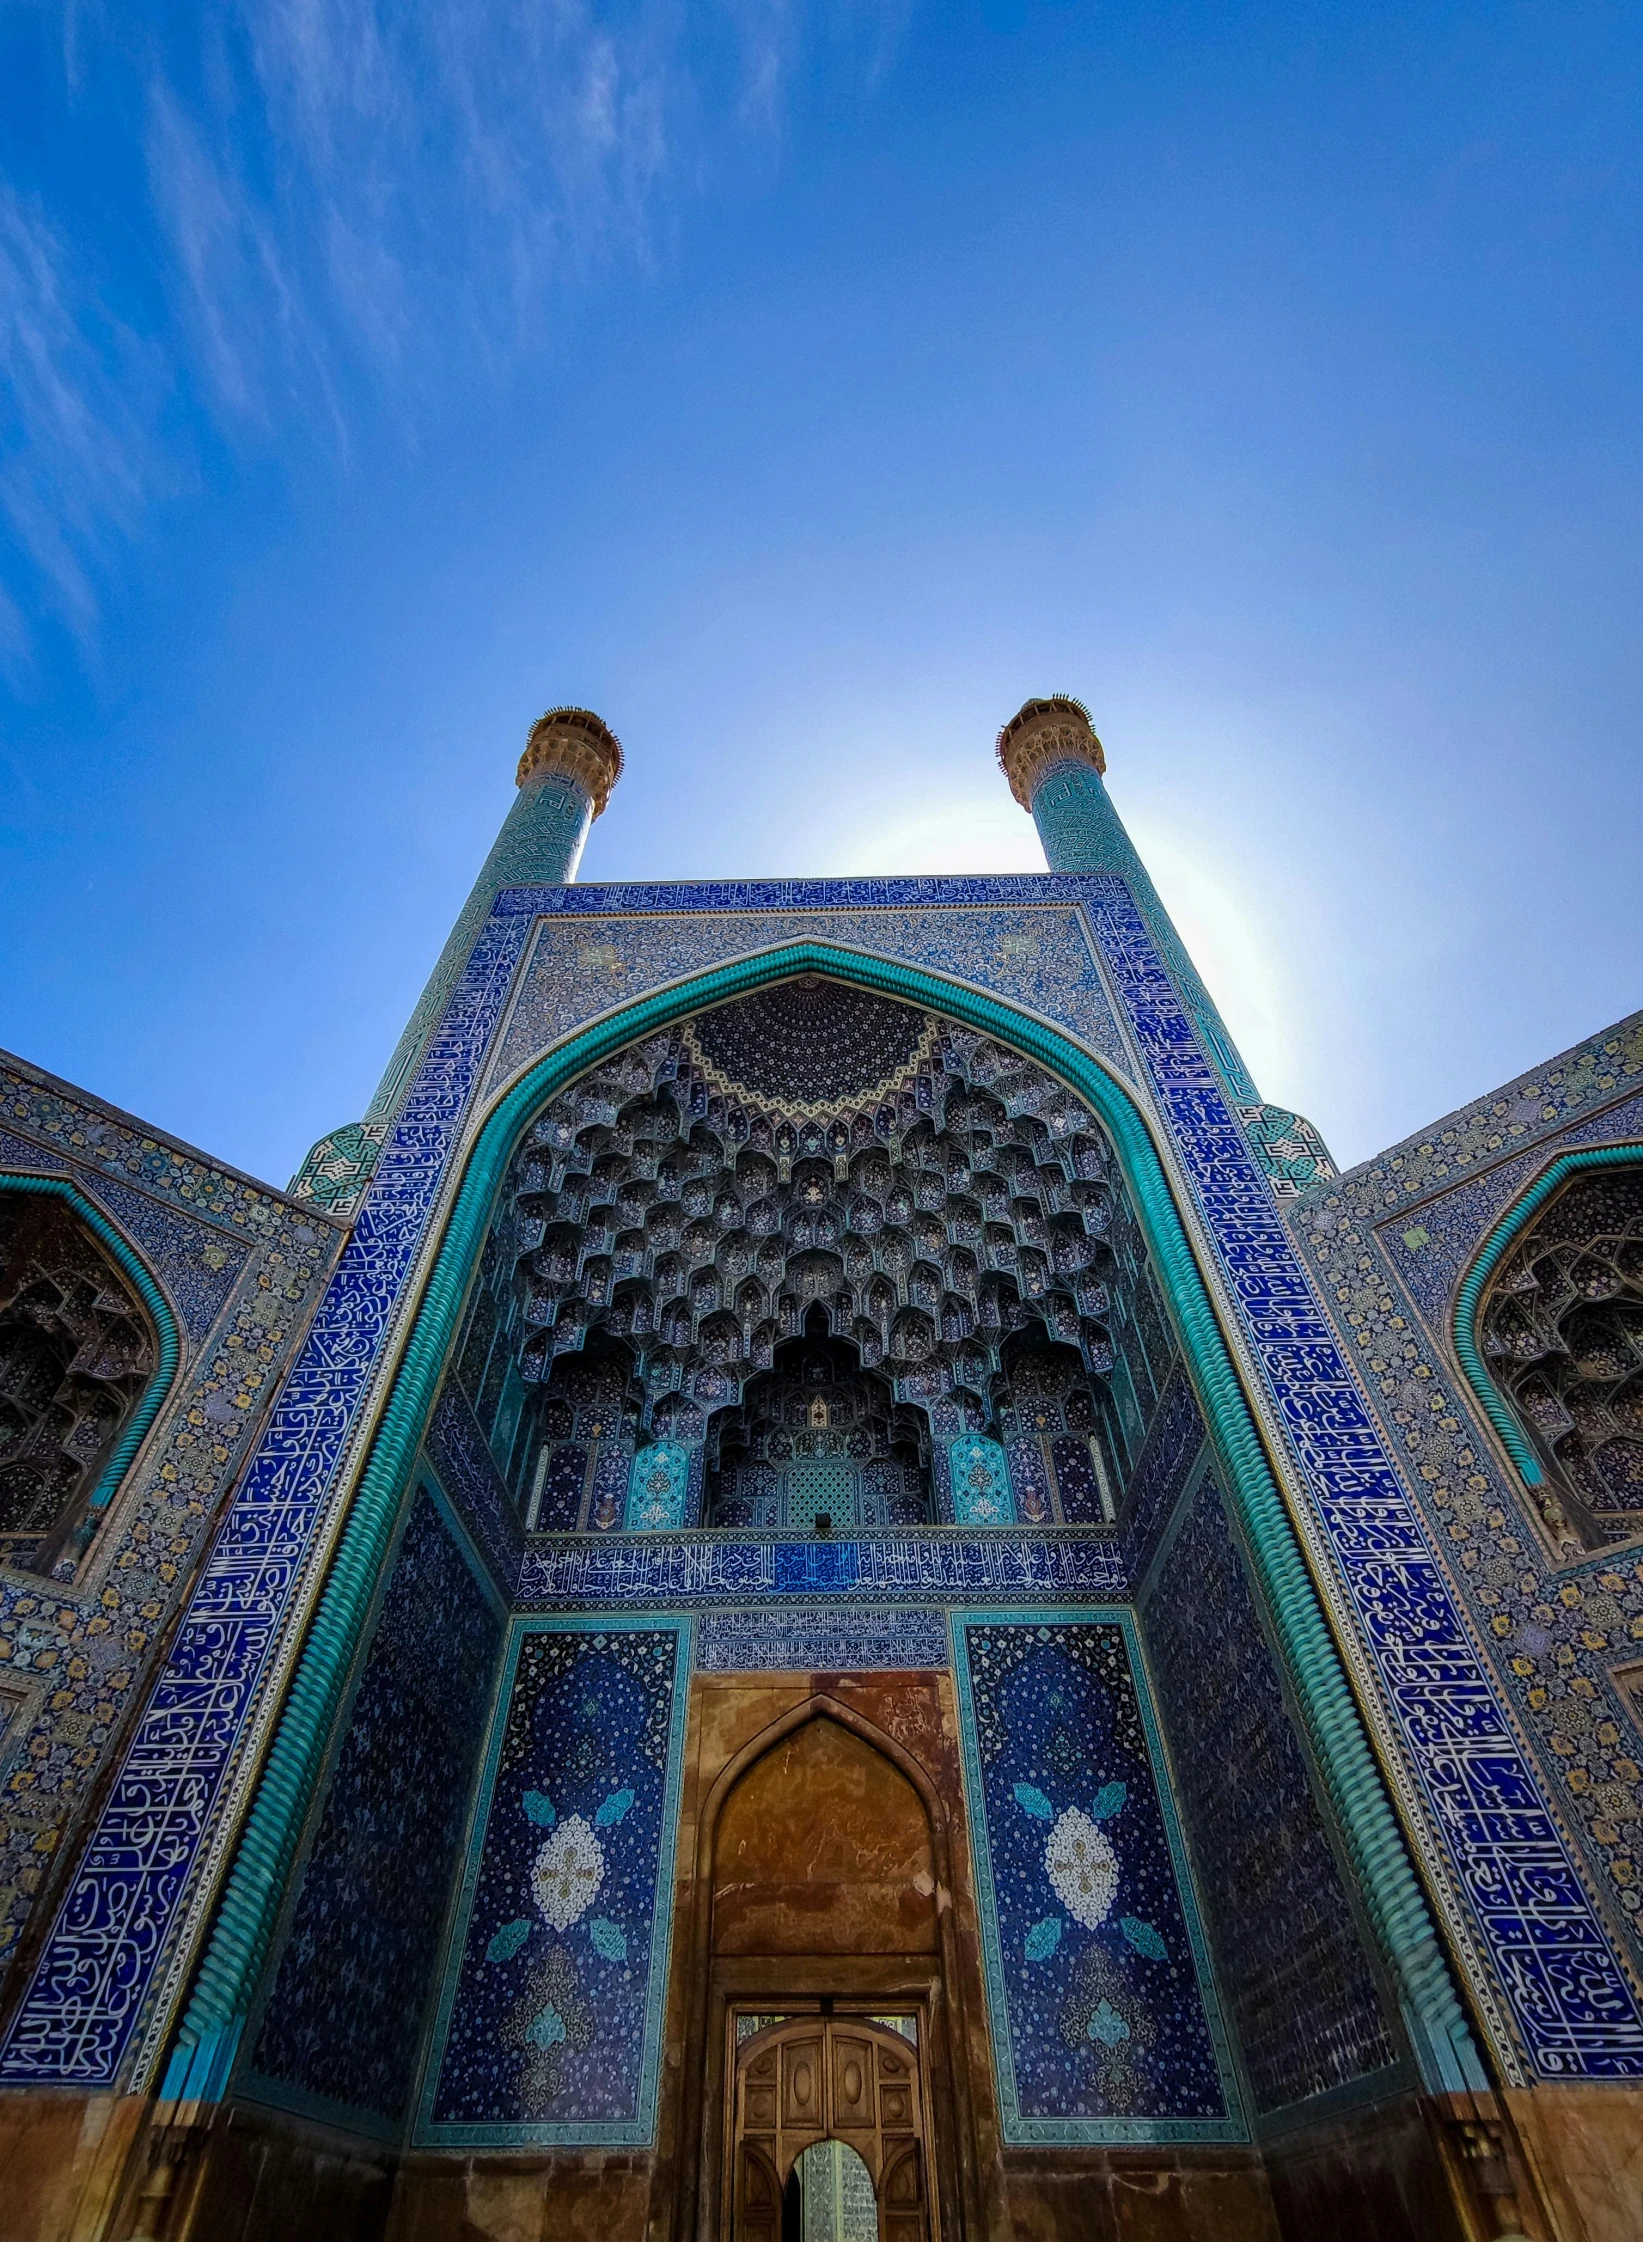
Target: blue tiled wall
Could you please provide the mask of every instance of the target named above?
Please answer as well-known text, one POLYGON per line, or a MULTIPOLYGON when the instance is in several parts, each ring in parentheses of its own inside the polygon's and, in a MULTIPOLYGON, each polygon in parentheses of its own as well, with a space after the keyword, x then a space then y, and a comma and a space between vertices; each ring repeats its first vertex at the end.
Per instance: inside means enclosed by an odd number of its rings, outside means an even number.
POLYGON ((457 1869, 463 1827, 501 1643, 502 1623, 429 1494, 415 1500, 384 1599, 253 2053, 249 2091, 287 2102, 364 2113, 397 2130, 408 2114, 440 1936, 457 1869))
POLYGON ((480 1840, 470 1861, 417 2135, 427 2143, 501 2146, 537 2142, 647 2142, 653 2135, 661 2004, 665 1988, 689 1622, 660 1618, 644 1621, 527 1621, 515 1636, 512 1674, 488 1756, 480 1840))
POLYGON ((1190 1499, 1143 1606, 1143 1625, 1223 1992, 1257 2110, 1274 2111, 1380 2070, 1396 2060, 1377 1983, 1312 1788, 1307 1766, 1218 1490, 1207 1476, 1190 1499))
POLYGON ((989 2000, 1005 2137, 1011 2141, 1080 2143, 1241 2138, 1243 2132, 1171 1806, 1160 1790, 1144 1690, 1131 1663, 1131 1619, 1116 1612, 1097 1620, 1056 1613, 954 1617, 955 1657, 989 2000))

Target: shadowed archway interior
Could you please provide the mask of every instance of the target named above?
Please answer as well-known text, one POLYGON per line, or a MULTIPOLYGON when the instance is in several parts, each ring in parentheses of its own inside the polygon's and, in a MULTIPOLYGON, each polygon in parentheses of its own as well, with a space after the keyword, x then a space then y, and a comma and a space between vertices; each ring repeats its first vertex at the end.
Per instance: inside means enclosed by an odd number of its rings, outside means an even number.
POLYGON ((1087 1106, 1020 1054, 941 1015, 819 975, 799 975, 636 1042, 563 1093, 531 1124, 507 1176, 456 1358, 456 1375, 529 1531, 709 1525, 765 1527, 937 1522, 1098 1524, 1112 1517, 1176 1353, 1140 1229, 1109 1140, 1087 1106))
MULTIPOLYGON (((734 2215, 844 2221, 851 2145, 880 2223, 1056 2242, 1129 2228, 1308 2237, 1360 2207, 1378 2235, 1517 2231, 1511 2142, 1434 2105, 1491 2075, 1445 1953, 1467 1977, 1495 2053, 1568 2076, 1636 2055, 1634 2009, 1571 1845, 1634 1881, 1616 1722, 1526 1685, 1485 1755, 1457 1753, 1403 1686, 1406 1624, 1480 1720, 1548 1655, 1600 1700, 1635 1622, 1623 1560, 1574 1593, 1544 1580, 1527 1536, 1445 1368, 1419 1359, 1451 1267, 1462 1366, 1527 1487, 1580 1476, 1593 1541, 1629 1507, 1630 1228, 1596 1206, 1491 1303, 1507 1394, 1476 1360, 1476 1293, 1575 1161, 1621 1165, 1549 1074, 1583 1148, 1546 1161, 1553 1100, 1511 1096, 1444 1160, 1337 1180, 1297 1117, 1259 1102, 1100 786, 1104 754, 1077 702, 1051 695, 1006 726, 998 752, 1056 867, 1049 881, 781 882, 567 891, 578 848, 621 762, 598 717, 560 708, 532 729, 515 804, 371 1115, 318 1145, 285 1200, 16 1084, 33 1190, 67 1193, 153 1313, 159 1363, 92 1469, 118 1524, 52 1592, 25 1578, 0 1623, 11 1925, 36 1916, 4 2047, 11 2082, 164 2086, 113 2225, 174 2242, 298 2225, 321 2242, 554 2230, 723 2242, 734 2215), (1471 1901, 1479 1862, 1544 1866, 1521 1831, 1546 1798, 1529 1754, 1552 1720, 1572 1762, 1551 1829, 1566 1972, 1540 1996, 1503 1965, 1516 1930, 1471 1901), (1540 1177, 1485 1248, 1421 1189, 1499 1149, 1540 1177), (1512 1399, 1568 1415, 1578 1439, 1539 1459, 1512 1399), (1372 1660, 1349 1671, 1319 1597, 1328 1580, 1372 1660), (169 1298, 193 1348, 162 1423, 169 1298), (1511 1831, 1441 1806, 1462 1771, 1473 1807, 1510 1802, 1511 1831), (329 1275, 287 1256, 338 1226, 329 1275), (1380 1284, 1381 1246, 1425 1257, 1380 1284)), ((49 1361, 13 1329, 11 1393, 25 1443, 50 1416, 49 1361)), ((1590 1070, 1618 1094, 1634 1043, 1615 1034, 1590 1070)))
POLYGON ((70 1579, 94 1529, 93 1501, 100 1475, 132 1421, 160 1362, 159 1336, 130 1276, 64 1192, 0 1189, 0 1557, 13 1566, 70 1579))

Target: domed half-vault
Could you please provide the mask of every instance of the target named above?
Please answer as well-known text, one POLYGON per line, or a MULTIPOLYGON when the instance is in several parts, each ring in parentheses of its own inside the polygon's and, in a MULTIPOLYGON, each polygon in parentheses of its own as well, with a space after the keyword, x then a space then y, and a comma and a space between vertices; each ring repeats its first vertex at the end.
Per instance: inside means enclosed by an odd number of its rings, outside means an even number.
POLYGON ((457 1356, 457 1372, 528 1528, 549 1531, 713 1525, 807 1530, 928 1522, 1100 1524, 1110 1519, 1174 1351, 1110 1144, 1089 1109, 1040 1067, 950 1019, 819 976, 804 975, 637 1042, 554 1101, 529 1129, 505 1183, 457 1356))

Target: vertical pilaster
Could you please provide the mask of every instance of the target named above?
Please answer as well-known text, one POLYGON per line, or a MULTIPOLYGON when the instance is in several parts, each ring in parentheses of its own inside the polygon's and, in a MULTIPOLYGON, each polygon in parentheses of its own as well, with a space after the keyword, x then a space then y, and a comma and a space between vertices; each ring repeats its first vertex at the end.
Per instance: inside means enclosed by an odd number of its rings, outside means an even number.
POLYGON ((549 711, 532 726, 517 772, 518 794, 447 941, 371 1105, 368 1121, 390 1114, 444 1008, 499 893, 510 887, 571 883, 593 820, 602 812, 622 768, 622 751, 615 734, 591 711, 564 706, 549 711))
POLYGON ((998 734, 997 755, 1017 800, 1034 818, 1049 869, 1058 874, 1119 876, 1126 881, 1233 1096, 1240 1103, 1254 1102, 1259 1095, 1104 786, 1105 753, 1083 705, 1068 695, 1029 700, 998 734))

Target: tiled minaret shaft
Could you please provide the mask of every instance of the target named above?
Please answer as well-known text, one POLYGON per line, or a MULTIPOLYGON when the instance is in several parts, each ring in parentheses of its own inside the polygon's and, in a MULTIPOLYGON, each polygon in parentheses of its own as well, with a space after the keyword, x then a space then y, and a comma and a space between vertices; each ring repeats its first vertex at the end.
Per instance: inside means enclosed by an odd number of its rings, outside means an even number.
POLYGON ((1017 800, 1033 816, 1051 873, 1119 876, 1126 881, 1235 1099, 1253 1103, 1259 1095, 1104 786, 1105 753, 1083 705, 1066 694, 1029 700, 998 734, 997 756, 1017 800))
POLYGON ((602 812, 622 769, 621 743, 597 715, 579 708, 561 707, 548 711, 532 726, 517 772, 518 794, 445 945, 373 1101, 367 1119, 379 1119, 391 1111, 453 989, 498 894, 509 887, 568 884, 573 880, 592 821, 602 812))

